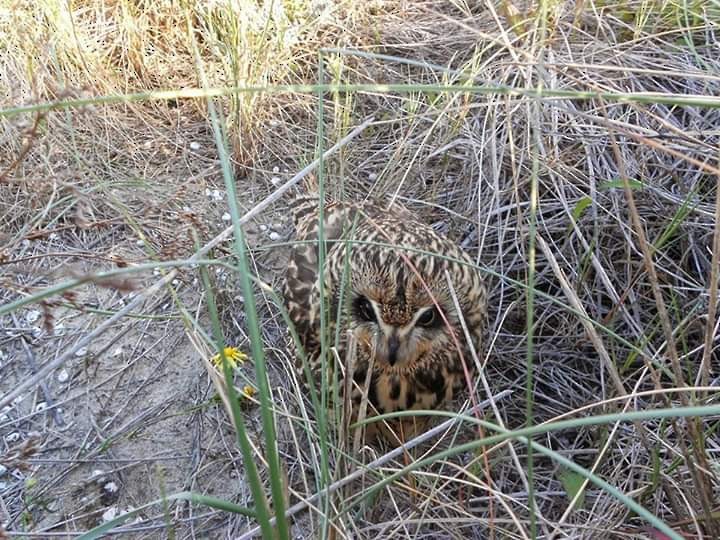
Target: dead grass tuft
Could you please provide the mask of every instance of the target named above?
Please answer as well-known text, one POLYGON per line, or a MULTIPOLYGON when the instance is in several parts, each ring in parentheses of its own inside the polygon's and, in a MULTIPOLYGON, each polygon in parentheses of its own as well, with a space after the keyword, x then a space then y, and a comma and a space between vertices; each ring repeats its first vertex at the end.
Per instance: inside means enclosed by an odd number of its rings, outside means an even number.
MULTIPOLYGON (((488 273, 491 295, 485 376, 491 391, 513 390, 487 419, 515 430, 526 423, 526 295, 531 191, 536 173, 538 243, 534 313, 534 423, 607 412, 717 403, 720 364, 714 304, 708 305, 716 237, 720 108, 591 99, 540 100, 510 95, 420 91, 419 84, 466 83, 559 90, 705 96, 720 96, 719 12, 707 2, 546 2, 547 12, 525 3, 284 1, 142 2, 86 0, 72 4, 18 1, 0 13, 0 84, 3 108, 63 99, 200 86, 198 61, 214 86, 316 83, 319 50, 326 46, 325 83, 407 83, 409 92, 330 93, 324 96, 325 149, 371 114, 376 121, 326 165, 327 188, 335 198, 396 197, 469 250, 488 273)), ((133 300, 168 270, 160 267, 125 278, 94 279, 102 271, 186 259, 229 225, 225 190, 204 102, 169 99, 0 118, 0 302, 7 304, 74 277, 88 278, 82 287, 0 317, 0 392, 9 392, 133 300)), ((13 448, 33 448, 11 472, 0 470, 0 533, 76 533, 167 493, 187 489, 253 506, 229 422, 197 356, 209 327, 196 270, 188 265, 114 327, 0 412, 3 457, 13 448)), ((503 444, 437 461, 383 489, 374 499, 355 504, 374 482, 431 453, 467 441, 474 431, 464 426, 377 466, 366 477, 340 482, 383 453, 377 448, 330 456, 339 487, 327 507, 336 534, 351 537, 530 537, 530 516, 524 444, 503 444)), ((718 512, 717 417, 705 417, 692 424, 655 420, 562 430, 534 439, 604 478, 685 536, 714 537, 718 512)), ((291 505, 317 493, 320 445, 313 411, 289 370, 286 327, 273 298, 285 264, 282 243, 291 230, 287 197, 246 226, 258 295, 291 505)), ((227 122, 240 209, 247 212, 315 157, 317 95, 243 93, 218 101, 227 122)), ((614 497, 580 478, 548 458, 536 457, 534 479, 538 536, 554 538, 660 535, 614 497)), ((247 346, 244 304, 231 269, 233 251, 221 243, 208 254, 230 346, 247 346)), ((248 517, 173 502, 168 514, 178 536, 222 534, 239 538, 255 525, 248 517)), ((129 529, 139 534, 167 530, 168 516, 156 507, 143 512, 129 529)), ((315 537, 324 521, 318 509, 294 515, 294 534, 315 537)), ((255 438, 261 427, 255 410, 248 404, 245 417, 255 438)), ((237 385, 252 384, 252 367, 240 368, 237 385)))

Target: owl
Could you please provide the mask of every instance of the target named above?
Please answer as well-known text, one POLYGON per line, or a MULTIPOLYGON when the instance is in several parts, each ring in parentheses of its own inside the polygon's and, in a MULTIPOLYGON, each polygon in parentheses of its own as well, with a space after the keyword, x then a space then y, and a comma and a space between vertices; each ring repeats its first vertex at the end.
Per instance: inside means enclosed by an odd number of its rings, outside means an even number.
MULTIPOLYGON (((457 245, 438 234, 417 216, 399 204, 328 202, 323 207, 324 266, 319 270, 319 197, 307 195, 298 198, 294 207, 295 243, 290 255, 284 286, 285 307, 296 330, 315 382, 321 379, 321 307, 324 303, 326 347, 337 347, 337 355, 327 352, 325 366, 330 369, 340 360, 341 389, 350 389, 350 398, 343 401, 352 407, 350 417, 356 419, 361 403, 366 416, 409 410, 442 408, 463 388, 474 367, 463 324, 476 351, 480 350, 486 310, 486 291, 482 277, 472 259, 457 245), (458 312, 452 291, 457 297, 458 312)), ((416 433, 427 423, 406 417, 380 429, 380 433, 401 431, 404 438, 416 433)), ((299 354, 296 366, 304 381, 305 369, 299 354)))

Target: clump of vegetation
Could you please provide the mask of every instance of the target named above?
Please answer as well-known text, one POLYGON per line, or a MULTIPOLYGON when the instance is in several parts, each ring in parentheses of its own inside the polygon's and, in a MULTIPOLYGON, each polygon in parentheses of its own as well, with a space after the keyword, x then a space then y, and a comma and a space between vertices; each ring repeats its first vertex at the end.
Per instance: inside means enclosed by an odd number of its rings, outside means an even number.
POLYGON ((720 249, 718 174, 720 64, 717 46, 720 16, 716 2, 630 1, 439 3, 435 2, 274 0, 41 2, 0 7, 0 313, 0 495, 0 524, 9 532, 98 534, 123 523, 128 530, 245 537, 257 526, 267 536, 399 537, 453 535, 472 537, 593 536, 718 537, 717 404, 717 296, 720 249), (474 394, 485 407, 481 434, 470 412, 402 451, 353 445, 327 387, 324 402, 310 397, 292 373, 287 326, 278 298, 294 185, 307 180, 308 164, 342 139, 342 145, 315 170, 315 183, 334 198, 397 198, 470 251, 491 284, 489 328, 474 394), (219 350, 248 355, 248 361, 224 361, 219 350))

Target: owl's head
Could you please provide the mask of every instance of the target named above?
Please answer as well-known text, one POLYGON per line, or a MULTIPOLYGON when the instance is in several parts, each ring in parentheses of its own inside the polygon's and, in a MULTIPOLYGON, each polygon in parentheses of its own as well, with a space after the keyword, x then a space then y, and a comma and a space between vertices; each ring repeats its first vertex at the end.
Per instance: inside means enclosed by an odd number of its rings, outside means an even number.
POLYGON ((363 353, 373 356, 378 367, 395 371, 405 371, 425 362, 439 351, 446 353, 454 346, 452 334, 457 317, 446 288, 423 276, 400 266, 381 272, 361 273, 359 278, 353 279, 349 310, 350 326, 363 353))

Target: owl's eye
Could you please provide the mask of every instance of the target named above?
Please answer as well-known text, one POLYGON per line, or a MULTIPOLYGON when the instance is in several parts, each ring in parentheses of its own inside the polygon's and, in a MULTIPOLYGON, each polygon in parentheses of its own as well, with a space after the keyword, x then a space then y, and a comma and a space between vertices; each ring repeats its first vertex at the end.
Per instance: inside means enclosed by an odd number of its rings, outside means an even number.
POLYGON ((370 302, 367 298, 361 296, 356 299, 354 303, 355 311, 360 318, 365 321, 370 322, 374 322, 376 319, 372 304, 370 302))
POLYGON ((433 307, 423 312, 418 319, 416 325, 424 327, 431 327, 435 326, 439 318, 438 319, 436 308, 433 307))

